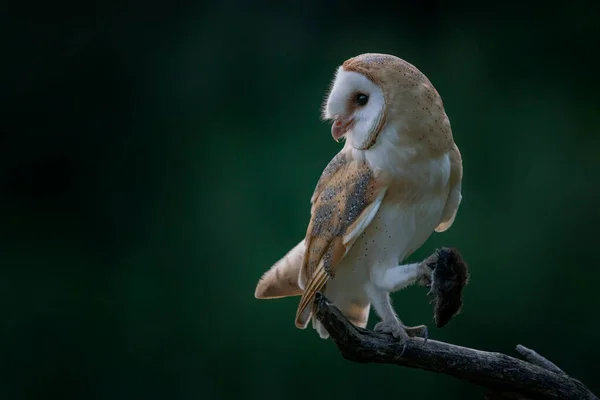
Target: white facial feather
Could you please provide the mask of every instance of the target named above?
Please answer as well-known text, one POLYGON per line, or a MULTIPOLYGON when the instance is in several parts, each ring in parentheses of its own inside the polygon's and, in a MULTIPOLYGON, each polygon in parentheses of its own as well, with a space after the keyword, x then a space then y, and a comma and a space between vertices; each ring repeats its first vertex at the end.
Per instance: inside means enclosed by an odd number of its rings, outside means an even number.
POLYGON ((384 95, 380 87, 375 84, 363 75, 359 73, 351 71, 346 71, 340 66, 337 71, 333 84, 328 96, 323 112, 324 119, 333 119, 339 116, 352 117, 354 120, 353 128, 346 133, 346 139, 352 146, 357 148, 363 146, 367 141, 370 134, 377 126, 384 113, 385 105, 384 95), (358 93, 362 93, 368 95, 369 99, 366 105, 351 107, 355 98, 358 93))

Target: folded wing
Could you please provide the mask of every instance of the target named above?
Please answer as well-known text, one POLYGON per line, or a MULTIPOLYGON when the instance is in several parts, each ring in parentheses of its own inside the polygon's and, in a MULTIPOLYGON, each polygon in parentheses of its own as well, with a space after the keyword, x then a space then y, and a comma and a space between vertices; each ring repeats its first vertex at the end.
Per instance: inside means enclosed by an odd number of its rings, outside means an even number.
POLYGON ((330 163, 324 171, 312 197, 311 218, 305 238, 305 251, 300 272, 300 285, 304 290, 296 315, 296 327, 305 328, 312 315, 312 303, 316 292, 322 290, 330 278, 334 277, 339 263, 349 251, 356 240, 375 217, 383 199, 387 186, 365 162, 352 159, 350 155, 342 150, 330 163))

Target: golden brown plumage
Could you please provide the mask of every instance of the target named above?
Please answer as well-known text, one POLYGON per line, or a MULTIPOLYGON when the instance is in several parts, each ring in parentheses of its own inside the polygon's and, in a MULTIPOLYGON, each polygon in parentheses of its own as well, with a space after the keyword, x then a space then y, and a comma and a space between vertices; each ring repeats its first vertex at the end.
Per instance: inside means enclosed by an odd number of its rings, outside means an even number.
POLYGON ((297 327, 306 327, 311 312, 308 307, 317 291, 322 289, 330 277, 334 277, 337 264, 344 257, 356 238, 368 224, 374 215, 373 208, 380 205, 375 201, 382 196, 386 186, 379 180, 366 162, 352 159, 348 153, 340 152, 329 164, 318 183, 312 198, 311 218, 305 238, 306 248, 300 274, 300 281, 305 289, 297 311, 296 322, 297 327))

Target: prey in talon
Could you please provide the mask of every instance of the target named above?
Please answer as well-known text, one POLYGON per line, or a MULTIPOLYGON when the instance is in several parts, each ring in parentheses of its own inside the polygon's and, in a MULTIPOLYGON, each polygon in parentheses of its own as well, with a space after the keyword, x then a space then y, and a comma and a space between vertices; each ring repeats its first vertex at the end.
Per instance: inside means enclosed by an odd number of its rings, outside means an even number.
POLYGON ((432 270, 423 262, 403 265, 404 260, 424 244, 433 232, 443 232, 453 224, 461 201, 462 161, 460 152, 454 141, 449 120, 440 96, 429 79, 418 69, 407 61, 392 55, 368 53, 348 59, 337 69, 323 109, 323 118, 332 121, 331 134, 334 140, 345 139, 343 147, 324 169, 311 198, 311 214, 304 237, 263 275, 256 286, 255 297, 261 299, 301 296, 295 318, 295 326, 303 330, 311 323, 322 339, 330 335, 315 317, 313 302, 316 292, 322 292, 355 326, 366 327, 371 307, 380 318, 374 329, 386 333, 405 346, 410 336, 428 337, 426 326, 407 327, 396 314, 412 305, 399 302, 394 309, 389 295, 423 279, 432 270))
POLYGON ((437 327, 442 327, 446 325, 450 319, 459 312, 462 306, 462 291, 467 284, 469 279, 469 274, 467 265, 460 254, 456 249, 448 248, 443 248, 437 250, 433 255, 423 261, 428 271, 419 282, 423 286, 430 288, 428 295, 433 296, 434 310, 434 317, 437 327))

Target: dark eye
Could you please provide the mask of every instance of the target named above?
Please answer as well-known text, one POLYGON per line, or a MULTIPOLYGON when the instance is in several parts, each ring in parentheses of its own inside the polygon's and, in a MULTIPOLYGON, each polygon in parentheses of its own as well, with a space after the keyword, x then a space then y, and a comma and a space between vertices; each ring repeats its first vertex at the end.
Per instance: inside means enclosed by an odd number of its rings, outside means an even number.
POLYGON ((362 106, 366 105, 369 99, 369 96, 365 94, 361 93, 358 93, 356 96, 356 103, 361 106, 362 106))

